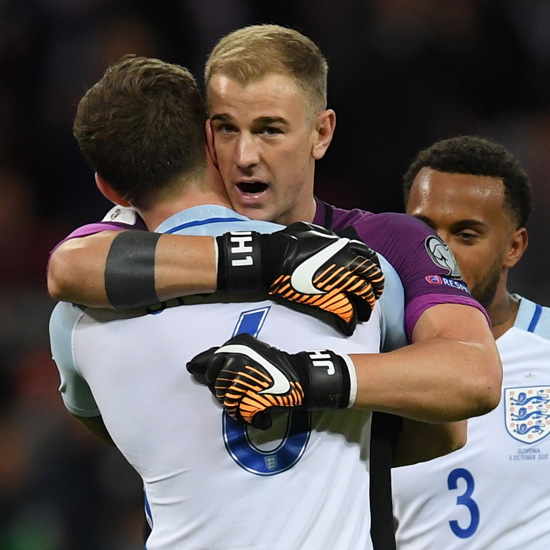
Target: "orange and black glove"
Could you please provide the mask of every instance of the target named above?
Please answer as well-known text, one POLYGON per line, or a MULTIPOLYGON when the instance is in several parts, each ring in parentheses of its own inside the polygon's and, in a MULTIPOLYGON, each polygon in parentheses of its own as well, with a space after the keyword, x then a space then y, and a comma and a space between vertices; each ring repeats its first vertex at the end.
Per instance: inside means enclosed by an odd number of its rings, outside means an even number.
POLYGON ((280 231, 270 234, 265 234, 249 231, 227 233, 217 238, 218 254, 218 290, 236 293, 266 291, 269 295, 280 299, 313 307, 327 312, 335 316, 340 330, 346 335, 352 335, 358 320, 367 321, 384 287, 384 278, 376 253, 361 241, 340 237, 331 231, 309 223, 297 222, 280 231))
POLYGON ((231 338, 223 346, 212 348, 194 357, 187 365, 188 371, 201 383, 207 385, 232 418, 261 429, 268 429, 272 423, 270 410, 301 408, 307 410, 331 410, 351 407, 354 403, 357 390, 355 367, 348 355, 339 355, 329 350, 316 350, 290 354, 262 342, 248 334, 243 333, 231 338))

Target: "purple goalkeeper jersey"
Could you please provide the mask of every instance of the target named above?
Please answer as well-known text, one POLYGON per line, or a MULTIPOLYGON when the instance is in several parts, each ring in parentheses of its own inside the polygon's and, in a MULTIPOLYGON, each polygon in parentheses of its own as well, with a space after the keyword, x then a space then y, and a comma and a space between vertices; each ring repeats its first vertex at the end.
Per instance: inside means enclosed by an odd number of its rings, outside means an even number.
MULTIPOLYGON (((409 343, 415 325, 422 313, 434 305, 449 303, 469 305, 481 309, 490 324, 487 312, 469 293, 452 254, 443 241, 427 225, 413 217, 405 214, 391 213, 376 214, 357 209, 347 210, 333 207, 316 198, 317 210, 313 223, 330 229, 338 233, 360 239, 385 258, 397 272, 403 286, 405 299, 405 327, 409 343)), ((107 230, 116 231, 128 229, 147 229, 143 221, 132 208, 117 207, 111 209, 100 222, 85 225, 75 230, 56 246, 52 252, 63 242, 73 238, 82 237, 107 230)))

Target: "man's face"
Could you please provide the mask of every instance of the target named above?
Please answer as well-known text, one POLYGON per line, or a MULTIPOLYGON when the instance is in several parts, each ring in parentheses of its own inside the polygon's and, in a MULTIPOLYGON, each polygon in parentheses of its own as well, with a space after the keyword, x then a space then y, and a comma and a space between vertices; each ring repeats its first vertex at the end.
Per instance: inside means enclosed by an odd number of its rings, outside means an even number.
POLYGON ((320 126, 327 111, 316 117, 309 115, 305 96, 289 77, 273 74, 244 86, 223 75, 215 75, 210 82, 209 95, 209 107, 212 133, 210 143, 214 150, 219 169, 233 207, 240 213, 254 219, 274 221, 286 225, 298 220, 312 221, 315 214, 313 191, 315 161, 323 156, 330 141, 325 144, 323 130, 320 126))
POLYGON ((506 254, 515 228, 503 210, 504 194, 504 186, 501 179, 483 176, 444 173, 425 167, 417 175, 412 185, 406 212, 422 220, 434 229, 452 250, 471 293, 486 309, 492 302, 503 274, 506 254))

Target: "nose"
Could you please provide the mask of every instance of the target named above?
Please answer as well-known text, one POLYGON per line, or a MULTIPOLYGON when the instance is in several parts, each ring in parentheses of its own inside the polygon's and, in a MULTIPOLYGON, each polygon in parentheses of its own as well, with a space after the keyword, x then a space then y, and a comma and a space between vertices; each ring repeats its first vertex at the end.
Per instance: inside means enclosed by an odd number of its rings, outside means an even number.
POLYGON ((235 162, 241 169, 246 170, 256 166, 260 161, 260 152, 254 136, 243 132, 240 134, 237 146, 235 152, 235 162))
POLYGON ((435 228, 436 232, 441 239, 448 245, 450 245, 450 235, 449 231, 439 228, 435 228))

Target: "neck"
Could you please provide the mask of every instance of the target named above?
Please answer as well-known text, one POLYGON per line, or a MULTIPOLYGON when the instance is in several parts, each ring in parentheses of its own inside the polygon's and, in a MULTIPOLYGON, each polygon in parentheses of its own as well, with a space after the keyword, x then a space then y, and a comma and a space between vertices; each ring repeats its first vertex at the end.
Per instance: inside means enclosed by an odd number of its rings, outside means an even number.
POLYGON ((171 193, 165 196, 158 198, 150 207, 137 209, 140 215, 145 222, 149 230, 154 231, 160 224, 173 215, 183 210, 197 206, 209 204, 222 206, 233 209, 223 187, 210 185, 209 181, 204 180, 199 182, 187 182, 181 185, 181 191, 175 194, 171 193))
POLYGON ((519 303, 507 290, 502 300, 494 301, 488 309, 488 313, 492 323, 493 330, 493 334, 496 339, 506 332, 510 328, 512 327, 515 321, 519 307, 519 303))
POLYGON ((269 220, 284 225, 289 225, 295 222, 302 221, 313 223, 317 210, 317 204, 314 197, 301 201, 302 208, 285 213, 285 215, 273 220, 269 220))

